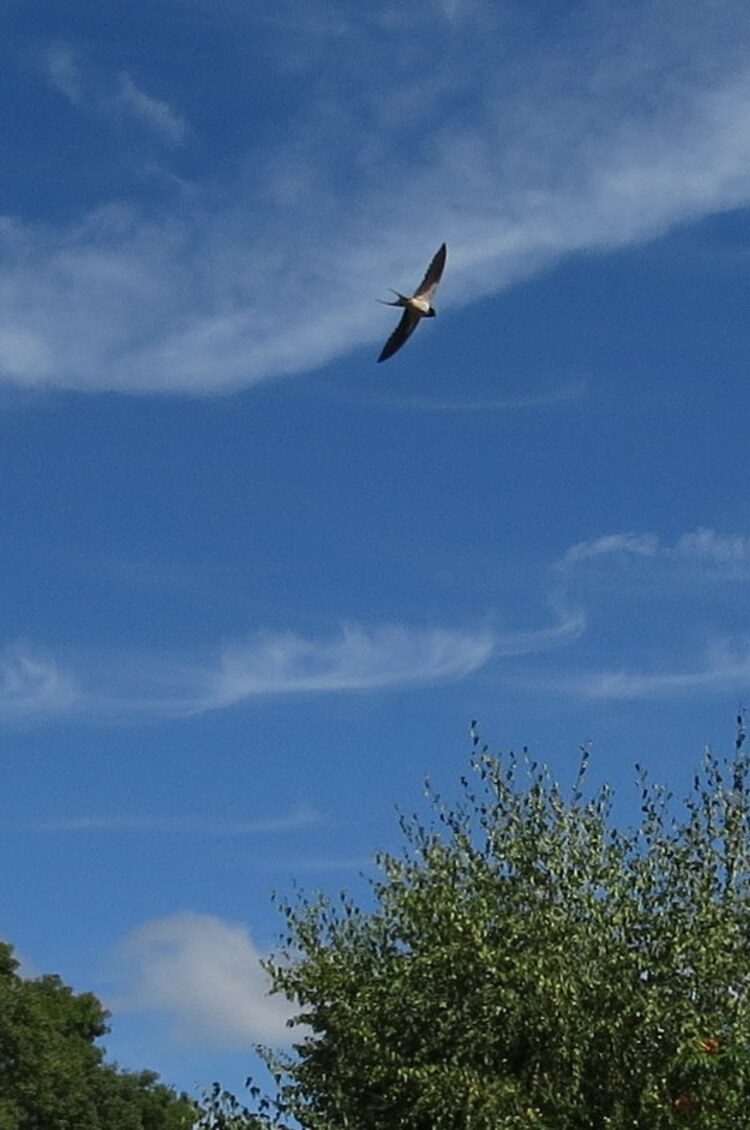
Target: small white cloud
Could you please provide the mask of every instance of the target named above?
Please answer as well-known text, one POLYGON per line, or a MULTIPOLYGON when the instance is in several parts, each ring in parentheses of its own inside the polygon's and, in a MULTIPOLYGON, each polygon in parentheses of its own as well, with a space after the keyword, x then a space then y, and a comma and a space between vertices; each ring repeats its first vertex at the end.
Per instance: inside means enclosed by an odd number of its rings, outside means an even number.
POLYGON ((174 111, 168 104, 149 95, 137 87, 128 74, 122 74, 119 80, 119 90, 115 100, 116 105, 157 134, 170 145, 180 145, 184 142, 187 130, 185 120, 174 111))
POLYGON ((174 1037, 182 1043, 201 1044, 209 1042, 227 1047, 250 1049, 255 1043, 290 1042, 298 1037, 299 1029, 290 1029, 286 1022, 298 1011, 279 995, 269 996, 270 981, 260 964, 262 955, 255 947, 246 926, 205 914, 181 913, 147 923, 132 932, 119 947, 119 954, 128 968, 128 987, 113 1006, 120 1010, 157 1012, 168 1018, 174 1037))

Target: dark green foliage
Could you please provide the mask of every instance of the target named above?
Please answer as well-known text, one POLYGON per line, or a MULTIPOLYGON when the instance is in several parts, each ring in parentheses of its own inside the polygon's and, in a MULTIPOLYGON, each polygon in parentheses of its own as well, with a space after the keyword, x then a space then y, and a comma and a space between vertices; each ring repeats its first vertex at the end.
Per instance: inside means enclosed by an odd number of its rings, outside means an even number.
POLYGON ((159 1083, 153 1072, 125 1073, 103 1062, 103 1050, 93 1042, 107 1032, 108 1013, 91 993, 76 994, 55 975, 28 980, 19 977, 10 946, 0 942, 0 1130, 189 1130, 194 1120, 194 1103, 159 1083))
POLYGON ((348 900, 302 899, 283 905, 289 929, 283 953, 269 967, 276 989, 297 1003, 306 1031, 290 1056, 267 1056, 280 1086, 275 1099, 225 1125, 259 1127, 297 1122, 311 1130, 652 1130, 689 1125, 711 1130, 750 1126, 750 809, 745 761, 739 736, 734 760, 724 764, 708 755, 687 803, 673 816, 670 796, 641 777, 642 819, 638 829, 624 834, 611 826, 611 796, 607 787, 588 800, 584 790, 587 750, 572 795, 566 798, 544 769, 513 757, 502 760, 478 751, 462 805, 451 809, 433 795, 435 826, 426 829, 415 819, 402 821, 406 842, 404 855, 379 857, 383 878, 374 885, 375 908, 365 912, 348 900))
MULTIPOLYGON (((222 1088, 219 1083, 214 1083, 205 1096, 203 1103, 199 1127, 213 1130, 245 1130, 248 1126, 263 1125, 263 1118, 257 1119, 255 1115, 238 1101, 232 1093, 222 1088)), ((260 1102, 263 1110, 269 1109, 270 1105, 267 1100, 260 1099, 260 1090, 253 1086, 249 1078, 247 1083, 251 1093, 251 1097, 260 1102)))

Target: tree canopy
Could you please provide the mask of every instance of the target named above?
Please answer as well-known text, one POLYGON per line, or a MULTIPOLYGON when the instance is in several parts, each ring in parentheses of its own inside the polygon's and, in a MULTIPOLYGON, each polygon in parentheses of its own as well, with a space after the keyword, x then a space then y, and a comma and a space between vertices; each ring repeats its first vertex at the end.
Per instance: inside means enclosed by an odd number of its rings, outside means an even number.
POLYGON ((612 824, 612 792, 607 786, 590 795, 585 781, 589 752, 584 750, 576 784, 566 792, 539 766, 520 756, 496 757, 477 744, 460 803, 449 806, 431 792, 432 820, 403 819, 404 851, 380 856, 371 906, 360 909, 351 899, 302 896, 281 903, 288 927, 281 951, 268 967, 276 990, 298 1004, 299 1039, 291 1053, 265 1053, 279 1090, 269 1098, 252 1089, 251 1111, 224 1102, 218 1087, 203 1125, 265 1127, 298 1124, 310 1130, 662 1130, 689 1124, 707 1130, 747 1125, 750 1104, 750 798, 741 727, 733 758, 705 757, 686 802, 678 804, 640 770, 641 823, 625 832, 612 824))
POLYGON ((124 1072, 104 1062, 104 1050, 94 1042, 108 1031, 108 1013, 92 993, 76 994, 54 974, 26 980, 20 976, 11 945, 0 943, 0 1130, 189 1130, 195 1120, 195 1105, 159 1082, 154 1072, 124 1072))

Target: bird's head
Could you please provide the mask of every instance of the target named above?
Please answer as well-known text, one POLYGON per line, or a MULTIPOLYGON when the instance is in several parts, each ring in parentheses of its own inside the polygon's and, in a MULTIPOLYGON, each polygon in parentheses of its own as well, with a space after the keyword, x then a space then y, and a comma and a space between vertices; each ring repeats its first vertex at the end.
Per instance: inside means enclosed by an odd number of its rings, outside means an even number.
POLYGON ((428 317, 432 317, 436 316, 436 310, 433 308, 431 306, 425 316, 428 317))

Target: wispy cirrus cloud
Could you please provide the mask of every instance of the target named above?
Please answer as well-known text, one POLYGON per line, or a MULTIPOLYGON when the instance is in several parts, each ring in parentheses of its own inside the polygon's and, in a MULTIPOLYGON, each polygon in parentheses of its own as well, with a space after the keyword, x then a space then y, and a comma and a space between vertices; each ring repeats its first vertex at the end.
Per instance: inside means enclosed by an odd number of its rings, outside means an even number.
MULTIPOLYGON (((397 691, 465 679, 490 666, 503 679, 589 699, 665 696, 697 689, 709 694, 747 682, 750 648, 737 622, 743 598, 750 606, 750 537, 699 527, 666 544, 653 533, 619 532, 572 544, 550 568, 543 593, 550 621, 539 626, 503 631, 489 627, 473 630, 349 624, 327 637, 308 638, 295 632, 258 632, 197 654, 104 655, 88 656, 66 652, 62 659, 23 643, 0 652, 0 722, 16 726, 61 719, 99 724, 134 723, 204 714, 268 698, 397 691), (520 674, 515 660, 563 651, 553 674, 520 674), (658 601, 659 616, 650 609, 658 601)), ((491 618, 502 617, 501 606, 491 618)))
POLYGON ((187 660, 184 656, 97 657, 70 659, 67 663, 37 656, 29 647, 7 648, 0 658, 0 721, 27 724, 55 719, 125 722, 201 714, 265 697, 384 691, 462 679, 488 661, 497 643, 490 631, 463 632, 450 629, 415 629, 391 625, 368 628, 351 623, 329 639, 309 639, 292 632, 278 633, 260 632, 242 641, 229 642, 203 658, 187 660))
POLYGON ((0 718, 6 721, 22 721, 30 717, 42 717, 65 714, 74 709, 79 699, 79 693, 74 679, 48 656, 24 643, 0 650, 0 718))
POLYGON ((159 815, 133 816, 108 815, 62 816, 44 820, 26 821, 1 821, 1 828, 18 832, 43 833, 163 833, 179 835, 220 836, 240 837, 282 832, 312 826, 320 820, 318 814, 310 808, 297 808, 281 816, 260 818, 255 820, 223 820, 212 815, 210 819, 205 817, 171 817, 159 815))
MULTIPOLYGON (((364 626, 350 622, 337 633, 324 638, 308 638, 294 632, 257 632, 243 639, 228 642, 199 656, 156 654, 132 656, 67 654, 67 659, 43 658, 27 646, 6 649, 0 656, 0 723, 31 725, 56 720, 102 724, 126 724, 192 716, 239 706, 270 697, 293 697, 392 691, 433 686, 466 679, 494 661, 549 652, 569 645, 584 633, 587 621, 581 608, 558 592, 548 597, 548 622, 530 628, 501 631, 487 627, 474 630, 408 627, 403 625, 364 626)), ((128 820, 111 828, 126 830, 131 824, 128 820)), ((132 827, 151 827, 149 817, 142 826, 137 819, 132 827)), ((95 827, 85 820, 82 829, 95 827)), ((253 830, 243 825, 235 831, 253 830)))
POLYGON ((258 635, 247 644, 234 644, 224 650, 211 695, 217 705, 233 703, 255 695, 273 693, 299 693, 375 689, 461 678, 485 663, 493 651, 494 641, 491 633, 464 634, 445 629, 414 631, 398 626, 387 626, 368 631, 351 624, 332 640, 313 642, 291 633, 258 635))
POLYGON ((674 556, 704 567, 719 571, 730 576, 740 576, 750 578, 750 537, 743 535, 720 535, 710 529, 699 527, 698 529, 679 538, 674 548, 674 556))
POLYGON ((161 141, 171 146, 183 145, 188 131, 186 120, 165 101, 157 98, 141 89, 127 72, 121 72, 114 78, 93 73, 82 61, 80 54, 69 45, 57 43, 49 47, 41 56, 41 68, 50 85, 79 109, 92 113, 101 119, 127 119, 143 127, 161 141))
POLYGON ((655 671, 635 670, 593 670, 569 674, 565 673, 547 681, 545 685, 548 691, 590 700, 618 701, 669 698, 698 693, 707 694, 746 695, 750 686, 750 638, 723 638, 708 646, 703 654, 696 657, 694 666, 686 667, 677 665, 672 669, 655 671))
MULTIPOLYGON (((440 299, 446 307, 500 291, 574 251, 604 250, 654 238, 679 223, 750 203, 750 12, 736 0, 721 7, 694 5, 689 22, 673 0, 571 10, 541 40, 521 19, 485 0, 415 14, 391 3, 361 15, 339 4, 285 4, 268 20, 239 5, 221 8, 252 49, 257 21, 264 26, 258 63, 271 82, 293 75, 298 92, 292 117, 279 119, 278 140, 231 156, 232 174, 213 167, 158 209, 103 201, 95 212, 63 227, 44 227, 16 218, 2 233, 4 267, 0 273, 0 378, 26 385, 195 394, 250 386, 270 378, 312 369, 383 336, 372 293, 411 275, 441 237, 450 244, 450 266, 440 299)), ((115 100, 174 146, 184 137, 184 122, 175 111, 125 77, 115 100)), ((73 56, 58 50, 47 65, 50 78, 72 100, 86 100, 73 56)))
POLYGON ((69 46, 57 44, 47 49, 42 56, 42 67, 50 84, 76 106, 81 104, 83 97, 83 80, 75 53, 69 46))
POLYGON ((270 981, 260 964, 262 956, 245 926, 208 915, 186 912, 146 923, 129 934, 118 950, 125 985, 113 1005, 120 1011, 147 1011, 165 1017, 177 1041, 251 1049, 256 1042, 286 1043, 299 1036, 300 1029, 289 1030, 287 1022, 297 1011, 282 997, 270 994, 270 981))
POLYGON ((580 603, 586 613, 588 631, 582 652, 596 655, 598 661, 581 665, 560 664, 553 674, 530 675, 528 682, 548 692, 588 700, 627 700, 674 697, 686 694, 743 694, 750 685, 750 637, 742 628, 750 601, 750 538, 742 534, 722 534, 701 526, 668 544, 652 533, 616 532, 572 545, 553 566, 551 576, 554 591, 580 603))
POLYGON ((619 575, 623 566, 634 567, 653 580, 667 576, 671 585, 678 576, 683 587, 690 581, 719 578, 726 580, 750 579, 750 537, 739 534, 724 535, 703 526, 697 529, 682 535, 671 545, 663 543, 656 534, 627 532, 606 535, 572 545, 554 565, 554 571, 560 578, 591 577, 596 571, 604 578, 619 575))
POLYGON ((570 644, 580 637, 586 629, 586 615, 581 607, 570 602, 566 596, 557 592, 547 592, 547 603, 554 616, 554 620, 550 625, 539 628, 505 632, 496 636, 493 651, 493 658, 505 659, 553 651, 570 644))
POLYGON ((125 113, 154 132, 170 145, 180 145, 184 142, 188 128, 183 117, 178 114, 164 101, 153 97, 138 88, 130 76, 124 73, 118 76, 118 90, 113 100, 114 104, 125 113))
POLYGON ((574 544, 565 553, 555 566, 558 571, 565 571, 582 562, 612 555, 632 555, 651 558, 660 553, 658 538, 652 534, 618 533, 617 534, 603 535, 595 539, 574 544))
POLYGON ((470 399, 460 398, 446 399, 383 393, 364 393, 338 387, 328 389, 320 382, 315 382, 315 391, 319 395, 321 391, 336 400, 390 412, 416 412, 428 414, 480 415, 530 412, 577 405, 583 401, 587 392, 587 381, 575 380, 537 393, 470 399))

